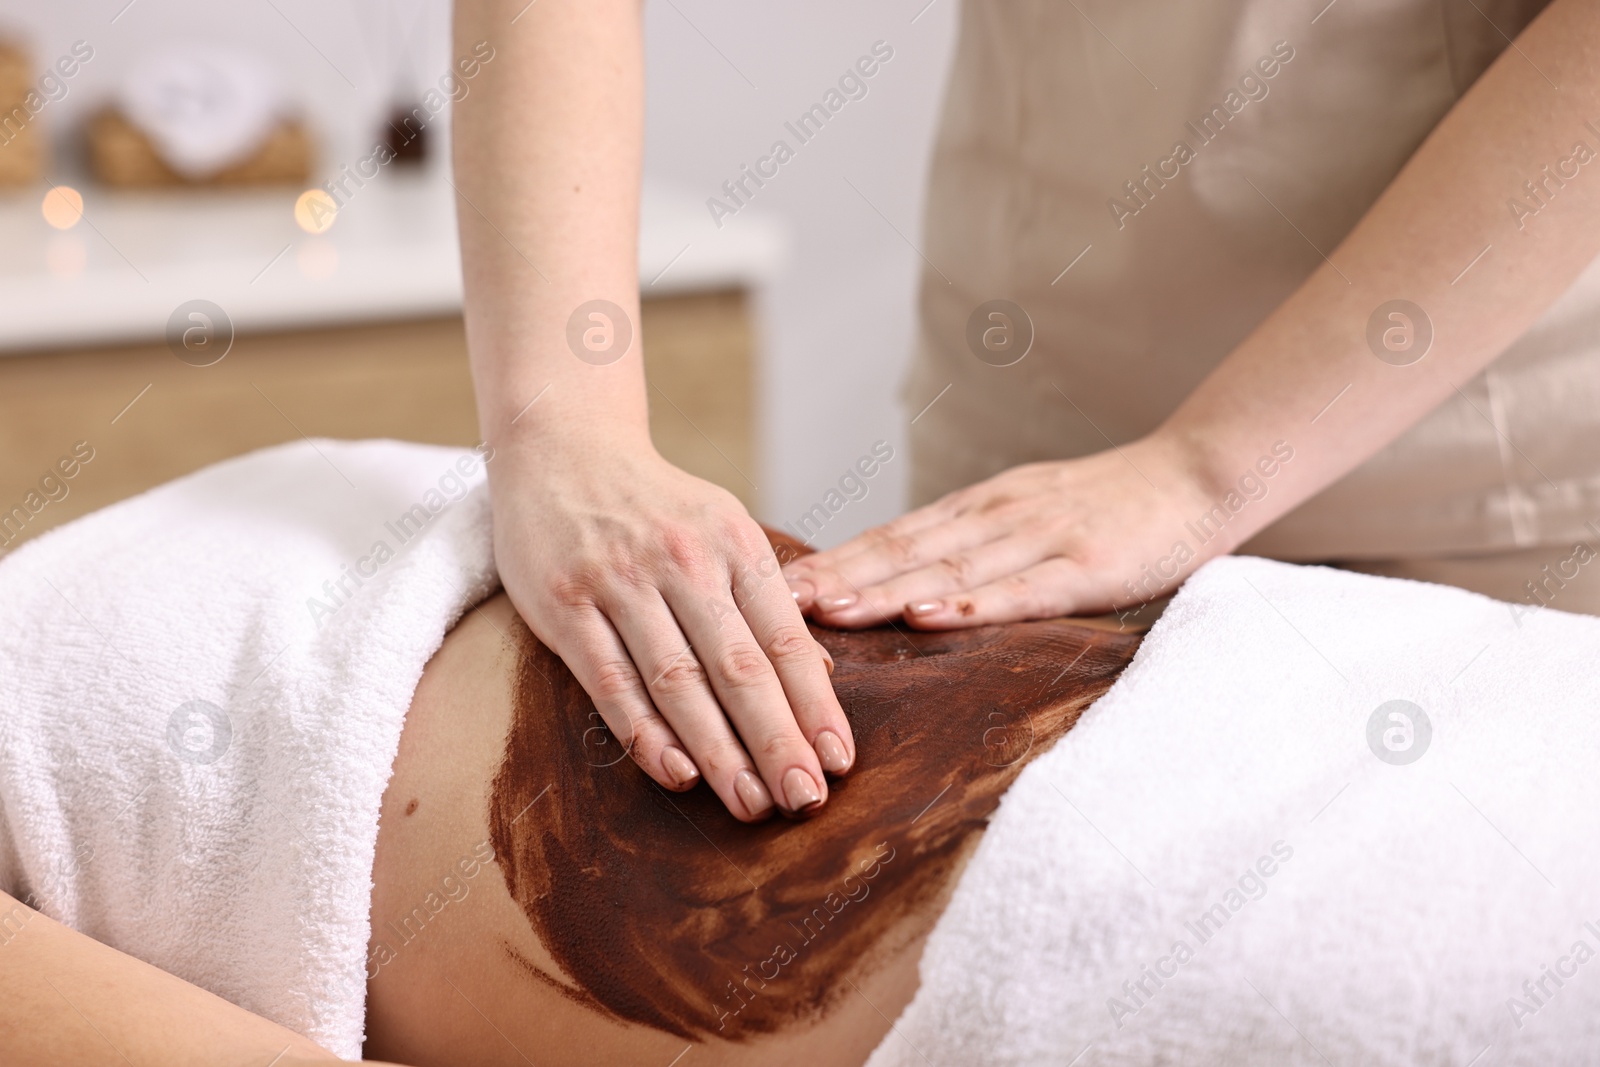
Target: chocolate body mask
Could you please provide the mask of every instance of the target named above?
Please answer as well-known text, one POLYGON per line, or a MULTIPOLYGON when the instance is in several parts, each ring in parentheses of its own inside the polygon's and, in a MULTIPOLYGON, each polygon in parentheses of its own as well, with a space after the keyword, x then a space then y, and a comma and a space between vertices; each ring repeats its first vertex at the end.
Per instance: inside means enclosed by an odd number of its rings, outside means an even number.
POLYGON ((908 913, 942 891, 963 844, 980 829, 1024 764, 1059 739, 1130 661, 1139 638, 1062 621, 1044 621, 937 634, 886 628, 863 632, 811 631, 835 659, 833 684, 854 731, 858 756, 852 775, 832 782, 830 802, 812 820, 740 824, 703 783, 686 794, 668 793, 627 763, 606 767, 622 751, 565 665, 523 628, 513 722, 492 791, 489 827, 507 887, 563 973, 549 976, 525 960, 529 973, 603 1013, 684 1037, 737 1040, 820 1015, 843 994, 865 958, 908 913))

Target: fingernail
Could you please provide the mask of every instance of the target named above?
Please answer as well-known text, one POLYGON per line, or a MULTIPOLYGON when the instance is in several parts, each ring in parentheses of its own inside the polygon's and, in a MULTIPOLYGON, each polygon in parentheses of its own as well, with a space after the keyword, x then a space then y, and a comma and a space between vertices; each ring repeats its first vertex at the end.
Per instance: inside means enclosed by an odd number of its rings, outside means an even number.
POLYGON ((798 768, 792 768, 784 775, 783 784, 785 795, 789 808, 793 811, 800 812, 821 802, 821 795, 815 782, 808 773, 798 768))
POLYGON ((662 751, 661 760, 664 769, 671 779, 679 786, 685 786, 697 778, 699 774, 698 769, 685 753, 675 747, 668 746, 662 751))
POLYGON ((764 784, 750 770, 740 770, 736 776, 734 783, 736 792, 751 817, 761 816, 772 806, 772 799, 764 784))
POLYGON ((823 769, 830 774, 842 774, 850 767, 850 758, 842 740, 833 732, 825 730, 818 734, 814 746, 823 769))
POLYGON ((912 603, 906 606, 907 613, 914 615, 927 615, 935 613, 943 609, 946 604, 941 600, 932 600, 912 603))
POLYGON ((816 604, 826 611, 838 610, 846 608, 854 604, 857 598, 853 595, 847 594, 842 596, 832 597, 820 597, 815 600, 816 604))
POLYGON ((808 604, 814 600, 816 592, 814 584, 805 578, 786 578, 795 600, 803 605, 808 604))

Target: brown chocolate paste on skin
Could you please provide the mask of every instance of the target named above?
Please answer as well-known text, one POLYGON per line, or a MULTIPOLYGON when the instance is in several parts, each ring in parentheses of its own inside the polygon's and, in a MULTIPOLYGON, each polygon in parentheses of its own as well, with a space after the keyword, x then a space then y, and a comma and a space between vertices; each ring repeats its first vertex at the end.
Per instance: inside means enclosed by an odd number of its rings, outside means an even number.
MULTIPOLYGON (((564 974, 552 977, 512 951, 522 968, 596 1010, 685 1038, 739 1040, 818 1017, 848 991, 865 958, 910 912, 942 891, 966 841, 981 829, 1022 767, 1067 732, 1087 705, 1106 691, 1131 659, 1140 637, 1054 620, 944 632, 811 630, 836 661, 832 682, 853 730, 858 758, 851 775, 830 782, 830 801, 811 820, 739 824, 703 782, 685 794, 664 791, 634 766, 597 766, 594 706, 563 662, 518 624, 521 655, 514 682, 514 711, 503 760, 492 785, 488 827, 507 888, 564 974)), ((805 551, 797 543, 769 532, 781 560, 805 551)))

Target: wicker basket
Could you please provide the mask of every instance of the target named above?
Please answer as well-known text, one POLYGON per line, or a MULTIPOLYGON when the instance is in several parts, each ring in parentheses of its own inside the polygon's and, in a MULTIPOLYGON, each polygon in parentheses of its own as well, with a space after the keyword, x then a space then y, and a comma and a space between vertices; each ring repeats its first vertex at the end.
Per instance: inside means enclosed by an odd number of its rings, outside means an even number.
POLYGON ((152 188, 182 186, 233 186, 287 184, 305 185, 309 180, 312 164, 311 138, 302 124, 289 120, 279 124, 253 156, 204 179, 194 180, 177 173, 165 163, 148 138, 113 107, 99 112, 88 124, 89 159, 96 180, 108 186, 124 188, 152 188))
POLYGON ((15 45, 0 40, 0 186, 20 186, 32 184, 40 180, 44 172, 45 156, 44 141, 37 128, 37 117, 30 113, 22 101, 33 87, 33 71, 27 52, 15 45))

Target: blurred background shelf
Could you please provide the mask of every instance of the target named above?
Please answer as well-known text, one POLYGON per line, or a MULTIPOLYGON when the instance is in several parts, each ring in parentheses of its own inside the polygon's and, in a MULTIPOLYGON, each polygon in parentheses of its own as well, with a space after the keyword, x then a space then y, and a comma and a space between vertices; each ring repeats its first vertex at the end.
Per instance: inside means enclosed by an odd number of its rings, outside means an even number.
MULTIPOLYGON (((200 369, 178 361, 164 343, 48 352, 0 360, 0 512, 10 511, 78 440, 88 441, 96 456, 69 485, 68 497, 47 504, 27 522, 17 543, 76 517, 221 459, 302 436, 354 438, 387 437, 466 447, 479 439, 461 320, 456 316, 323 329, 241 335, 223 361, 200 369)), ((753 504, 756 461, 751 405, 751 335, 746 294, 728 291, 661 298, 644 303, 642 330, 651 385, 651 432, 659 450, 681 466, 726 487, 753 504)))
MULTIPOLYGON (((88 440, 97 453, 66 499, 48 504, 24 526, 25 537, 230 455, 301 436, 390 437, 467 446, 479 439, 461 317, 461 282, 451 188, 439 177, 398 175, 360 190, 325 234, 309 235, 294 225, 292 209, 297 192, 87 193, 84 220, 66 232, 48 227, 40 210, 43 188, 0 201, 0 420, 0 512, 11 508, 74 441, 88 440), (168 318, 178 305, 199 297, 223 307, 238 334, 230 352, 215 366, 195 367, 176 359, 163 338, 168 318)), ((712 246, 694 240, 704 208, 691 199, 652 187, 644 195, 640 255, 644 351, 651 390, 651 431, 662 455, 757 505, 752 297, 783 259, 784 233, 778 224, 752 216, 712 246)))
MULTIPOLYGON (((224 308, 239 333, 460 313, 461 284, 453 189, 437 171, 385 174, 355 192, 324 235, 305 234, 292 217, 298 188, 134 192, 86 190, 83 220, 66 232, 47 225, 40 208, 47 185, 0 196, 0 354, 113 342, 161 339, 170 313, 183 302, 202 297, 224 308)), ((784 230, 770 218, 746 217, 705 240, 705 206, 691 196, 649 185, 642 200, 639 282, 647 298, 758 287, 774 273, 784 256, 784 230)), ((537 249, 523 252, 537 264, 537 249)))

